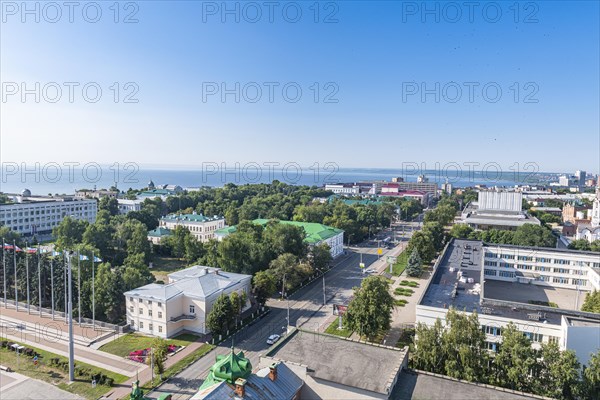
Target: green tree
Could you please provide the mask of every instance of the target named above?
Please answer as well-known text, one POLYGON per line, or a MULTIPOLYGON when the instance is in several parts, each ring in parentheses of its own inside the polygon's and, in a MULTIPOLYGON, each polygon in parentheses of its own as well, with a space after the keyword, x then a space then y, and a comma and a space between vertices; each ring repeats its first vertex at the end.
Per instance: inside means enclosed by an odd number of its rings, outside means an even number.
POLYGON ((276 290, 276 280, 270 271, 259 271, 254 275, 253 280, 253 289, 256 300, 259 304, 264 305, 266 301, 276 290))
POLYGON ((81 242, 85 231, 88 226, 88 221, 77 220, 67 215, 53 230, 53 235, 56 239, 56 246, 62 249, 73 249, 75 245, 81 242))
POLYGON ((596 399, 600 398, 600 350, 594 354, 592 354, 588 364, 584 367, 582 375, 583 379, 581 386, 582 388, 582 398, 589 399, 596 399))
POLYGON ((391 312, 394 306, 394 300, 389 291, 389 282, 386 278, 379 276, 372 276, 364 279, 360 287, 354 287, 354 297, 350 302, 345 316, 344 323, 346 327, 371 340, 381 331, 389 329, 391 321, 391 312))
POLYGON ((444 241, 445 237, 444 230, 442 226, 439 222, 429 222, 424 224, 422 232, 432 238, 432 243, 436 251, 441 250, 444 246, 444 241))
POLYGON ((306 263, 299 263, 296 257, 290 253, 284 253, 279 256, 270 263, 269 270, 277 282, 280 282, 286 293, 299 285, 302 281, 313 273, 312 267, 306 263))
POLYGON ((587 293, 583 304, 581 310, 584 311, 596 313, 600 313, 600 291, 595 290, 587 293))
POLYGON ((485 335, 481 328, 478 318, 477 313, 470 313, 469 315, 459 312, 452 308, 448 312, 446 318, 446 329, 442 335, 442 346, 446 354, 445 370, 445 374, 454 378, 471 381, 482 382, 487 378, 487 363, 488 355, 485 347, 485 335))
POLYGON ((517 229, 514 233, 512 244, 520 246, 550 247, 554 248, 556 245, 556 238, 550 229, 544 226, 532 224, 525 224, 517 228, 517 229))
POLYGON ((107 321, 113 323, 117 323, 122 321, 125 314, 125 303, 123 293, 123 281, 120 268, 112 268, 109 263, 101 263, 98 267, 95 277, 95 289, 97 313, 107 321))
POLYGON ((312 266, 315 271, 322 271, 327 269, 332 259, 330 248, 326 243, 323 243, 312 247, 310 251, 310 258, 312 266))
POLYGON ((210 312, 209 313, 206 320, 206 328, 215 336, 225 334, 235 317, 235 313, 229 296, 222 294, 215 301, 210 312))
POLYGON ((415 249, 418 251, 419 255, 424 262, 430 262, 435 256, 436 251, 433 243, 433 239, 427 234, 421 231, 417 231, 419 232, 414 233, 408 243, 407 250, 411 252, 415 249))
POLYGON ((494 375, 492 381, 501 386, 520 391, 531 392, 533 386, 532 377, 530 374, 536 364, 536 355, 531 346, 531 342, 522 332, 518 331, 515 325, 511 321, 502 331, 502 342, 493 362, 494 375))
POLYGON ((154 371, 162 378, 162 374, 165 372, 165 367, 164 363, 167 357, 168 351, 168 344, 166 340, 157 336, 152 342, 151 347, 151 358, 148 359, 148 364, 152 363, 154 367, 154 371))
POLYGON ((442 343, 443 326, 439 317, 431 328, 424 323, 418 323, 415 332, 415 352, 412 358, 415 368, 435 373, 445 373, 446 354, 443 348, 442 343))
POLYGON ((473 231, 473 230, 469 225, 465 224, 458 223, 454 225, 453 225, 450 231, 450 236, 457 238, 464 239, 469 238, 469 237, 473 231))
POLYGON ((571 350, 560 351, 559 347, 557 343, 544 343, 541 348, 539 366, 539 377, 534 381, 537 386, 535 392, 546 396, 559 399, 574 399, 577 393, 579 384, 580 365, 574 352, 571 350))
POLYGON ((111 216, 115 216, 119 214, 118 199, 106 196, 100 199, 99 202, 98 206, 98 210, 106 210, 111 216))
POLYGON ((406 272, 408 276, 413 277, 420 277, 422 273, 422 261, 417 248, 413 248, 408 260, 407 265, 406 272))

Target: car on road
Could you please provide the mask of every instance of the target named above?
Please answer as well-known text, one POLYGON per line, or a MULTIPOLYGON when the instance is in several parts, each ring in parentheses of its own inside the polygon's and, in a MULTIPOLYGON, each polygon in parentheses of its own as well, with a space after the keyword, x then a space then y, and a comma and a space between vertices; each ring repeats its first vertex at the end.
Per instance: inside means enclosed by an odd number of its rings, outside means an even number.
POLYGON ((372 274, 376 273, 376 270, 372 268, 369 268, 365 270, 365 273, 368 274, 372 274))
POLYGON ((280 339, 280 335, 275 334, 268 336, 267 343, 269 345, 273 345, 275 343, 280 339))

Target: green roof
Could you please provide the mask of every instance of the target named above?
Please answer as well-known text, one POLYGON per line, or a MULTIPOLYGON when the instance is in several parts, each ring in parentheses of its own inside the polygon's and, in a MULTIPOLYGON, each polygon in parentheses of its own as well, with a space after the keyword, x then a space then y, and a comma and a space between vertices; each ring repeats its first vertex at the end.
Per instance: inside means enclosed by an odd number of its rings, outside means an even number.
POLYGON ((156 237, 169 236, 171 235, 171 230, 163 227, 159 227, 155 229, 148 232, 148 236, 156 237))
MULTIPOLYGON (((318 223, 314 223, 293 221, 279 221, 279 223, 291 225, 303 228, 306 234, 305 242, 312 244, 317 244, 322 241, 343 233, 343 230, 318 223)), ((215 231, 215 235, 226 236, 236 231, 236 226, 229 226, 231 227, 222 228, 215 231)), ((272 220, 266 219, 256 219, 252 221, 252 223, 264 226, 272 220)))
POLYGON ((211 368, 208 376, 199 389, 202 389, 211 386, 218 382, 226 381, 227 383, 232 384, 239 378, 246 378, 252 373, 252 366, 250 361, 245 357, 243 352, 241 351, 235 354, 233 347, 228 355, 217 355, 215 364, 211 368))

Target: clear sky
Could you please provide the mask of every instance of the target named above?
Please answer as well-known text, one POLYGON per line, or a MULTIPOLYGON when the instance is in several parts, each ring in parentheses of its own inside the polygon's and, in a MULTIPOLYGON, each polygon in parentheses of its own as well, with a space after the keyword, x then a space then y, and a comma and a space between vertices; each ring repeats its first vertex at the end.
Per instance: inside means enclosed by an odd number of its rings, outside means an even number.
POLYGON ((118 16, 113 1, 81 2, 71 10, 59 3, 30 2, 28 14, 20 2, 2 1, 1 52, 1 156, 3 162, 129 162, 157 166, 192 166, 207 162, 296 162, 302 165, 333 162, 342 167, 395 168, 402 162, 434 163, 497 162, 505 169, 516 163, 536 162, 541 171, 573 171, 580 168, 596 174, 600 168, 599 1, 477 2, 472 10, 462 2, 428 2, 390 2, 261 2, 141 1, 118 3, 118 16), (69 100, 69 84, 73 89, 73 98, 69 100))

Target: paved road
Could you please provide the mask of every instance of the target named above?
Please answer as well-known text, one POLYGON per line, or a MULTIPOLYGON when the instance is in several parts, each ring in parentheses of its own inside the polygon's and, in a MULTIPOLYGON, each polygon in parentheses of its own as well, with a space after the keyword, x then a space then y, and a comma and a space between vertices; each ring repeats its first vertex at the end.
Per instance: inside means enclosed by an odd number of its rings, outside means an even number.
MULTIPOLYGON (((288 307, 289 303, 290 325, 309 330, 317 330, 332 314, 332 303, 347 304, 352 294, 352 288, 360 285, 361 281, 366 275, 360 272, 359 264, 361 257, 367 268, 372 265, 381 271, 386 254, 398 254, 402 245, 390 250, 384 249, 381 262, 377 263, 377 241, 394 234, 389 228, 379 234, 372 240, 347 250, 347 254, 335 261, 334 266, 325 276, 325 297, 328 305, 323 306, 323 280, 318 279, 290 296, 289 302, 272 299, 268 302, 271 312, 258 322, 238 333, 233 340, 236 351, 242 350, 254 366, 258 365, 259 357, 266 352, 270 346, 266 344, 267 338, 274 333, 284 335, 286 331, 288 307)), ((173 393, 173 400, 187 400, 196 393, 214 362, 217 355, 226 354, 231 351, 231 341, 227 341, 180 373, 156 390, 148 394, 148 398, 155 399, 164 393, 173 393)), ((396 239, 406 242, 413 231, 419 228, 419 222, 403 222, 392 225, 392 229, 396 231, 396 239), (402 240, 398 232, 406 232, 402 240)))

